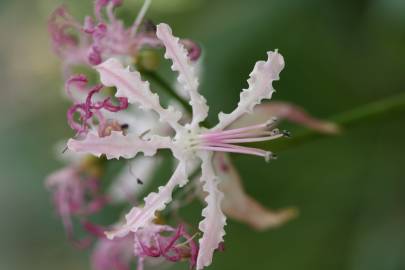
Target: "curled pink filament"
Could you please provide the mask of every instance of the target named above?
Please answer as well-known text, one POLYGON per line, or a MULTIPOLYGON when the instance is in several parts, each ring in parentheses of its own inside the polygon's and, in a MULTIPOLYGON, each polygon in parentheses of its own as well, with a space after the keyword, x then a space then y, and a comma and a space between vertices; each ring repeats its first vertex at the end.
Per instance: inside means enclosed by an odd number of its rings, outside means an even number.
POLYGON ((173 262, 177 262, 184 259, 189 259, 190 263, 190 269, 195 267, 198 254, 198 247, 191 236, 185 231, 184 225, 180 225, 175 231, 171 228, 155 234, 147 241, 143 241, 137 237, 137 242, 141 248, 142 252, 138 255, 141 257, 163 257, 167 260, 173 262), (174 232, 174 234, 170 236, 164 236, 160 233, 164 232, 174 232), (183 238, 184 242, 180 242, 183 238))
MULTIPOLYGON (((118 106, 113 104, 110 97, 108 97, 101 101, 94 102, 93 99, 94 95, 102 90, 104 86, 99 84, 90 89, 87 95, 86 99, 84 103, 77 103, 68 109, 67 113, 67 117, 68 123, 72 129, 74 129, 78 134, 82 134, 88 131, 89 122, 93 116, 97 117, 100 124, 104 123, 104 117, 100 111, 103 109, 112 112, 117 112, 128 108, 128 102, 127 98, 121 97, 117 98, 118 102, 118 106), (79 115, 80 122, 75 121, 74 116, 77 112, 79 115)), ((82 86, 88 82, 84 75, 77 75, 68 80, 66 89, 69 95, 71 95, 71 89, 72 84, 79 85, 81 89, 85 86, 82 86)))

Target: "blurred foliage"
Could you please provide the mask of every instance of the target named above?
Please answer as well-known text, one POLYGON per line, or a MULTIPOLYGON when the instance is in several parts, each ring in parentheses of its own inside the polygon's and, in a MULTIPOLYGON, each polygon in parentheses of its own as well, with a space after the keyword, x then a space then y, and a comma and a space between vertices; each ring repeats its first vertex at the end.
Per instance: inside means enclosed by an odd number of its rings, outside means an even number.
MULTIPOLYGON (((176 35, 197 40, 203 47, 204 73, 201 90, 211 106, 210 122, 214 122, 219 111, 229 111, 234 107, 254 63, 264 57, 267 50, 279 48, 286 60, 286 67, 276 85, 274 99, 288 101, 301 105, 316 116, 325 117, 404 91, 405 35, 405 2, 401 0, 269 0, 204 0, 155 1, 148 16, 157 22, 164 21, 172 25, 176 35)), ((280 152, 278 161, 266 164, 258 158, 233 156, 243 177, 246 188, 252 195, 269 207, 298 206, 301 216, 280 229, 260 233, 233 221, 228 221, 225 252, 218 253, 210 269, 319 269, 388 270, 405 269, 405 217, 404 112, 385 118, 378 118, 366 124, 346 130, 342 136, 323 139, 280 152)), ((89 269, 88 252, 75 250, 65 240, 61 224, 54 214, 49 196, 42 181, 49 172, 61 166, 55 159, 54 143, 73 134, 66 125, 65 114, 68 103, 61 96, 62 81, 58 61, 51 53, 46 31, 47 16, 61 1, 53 0, 9 1, 0 0, 0 80, 2 84, 0 95, 0 143, 1 155, 0 208, 1 220, 0 269, 89 269)), ((78 17, 91 12, 90 0, 64 1, 78 17)), ((125 8, 121 12, 128 22, 134 16, 140 1, 126 0, 125 8)), ((192 204, 185 212, 198 221, 200 204, 192 204)), ((166 63, 161 72, 167 79, 174 79, 166 63)), ((284 124, 294 132, 298 127, 284 124)), ((178 269, 187 269, 186 263, 178 269)))

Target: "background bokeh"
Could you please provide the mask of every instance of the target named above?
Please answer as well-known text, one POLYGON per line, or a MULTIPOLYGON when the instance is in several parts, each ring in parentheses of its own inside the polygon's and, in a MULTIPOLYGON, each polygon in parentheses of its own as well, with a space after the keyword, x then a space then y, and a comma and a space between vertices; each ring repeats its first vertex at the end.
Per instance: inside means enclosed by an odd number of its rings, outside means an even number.
MULTIPOLYGON (((202 91, 211 106, 211 120, 215 120, 217 112, 232 110, 254 62, 265 57, 266 50, 278 48, 285 57, 286 66, 276 87, 275 100, 285 100, 301 105, 314 115, 325 118, 346 110, 402 92, 405 86, 405 1, 401 0, 179 0, 155 0, 148 16, 157 22, 164 21, 172 25, 176 35, 197 40, 204 49, 202 91)), ((278 160, 267 165, 257 158, 233 156, 249 193, 269 207, 297 206, 300 210, 300 217, 279 229, 259 233, 244 225, 229 220, 226 230, 226 252, 217 255, 211 269, 229 269, 386 270, 405 269, 405 126, 405 112, 354 126, 339 136, 321 139, 280 152, 278 160)), ((89 269, 88 252, 75 250, 65 239, 62 227, 52 208, 49 195, 43 185, 44 176, 61 165, 55 160, 54 143, 73 134, 64 120, 68 103, 61 96, 62 80, 59 62, 50 49, 46 26, 47 16, 62 0, 0 0, 0 215, 0 269, 28 269, 35 270, 58 269, 89 269)), ((91 0, 64 1, 79 19, 91 11, 91 0)), ((122 16, 135 16, 140 1, 126 0, 122 16)), ((287 126, 294 132, 300 128, 287 126)), ((186 269, 188 265, 184 264, 178 268, 186 269)))

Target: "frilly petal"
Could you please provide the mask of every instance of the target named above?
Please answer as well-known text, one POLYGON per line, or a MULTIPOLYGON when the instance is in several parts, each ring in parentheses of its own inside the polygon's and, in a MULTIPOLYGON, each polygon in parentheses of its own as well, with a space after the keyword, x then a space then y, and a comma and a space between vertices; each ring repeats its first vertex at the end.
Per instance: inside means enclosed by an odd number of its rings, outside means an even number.
POLYGON ((136 71, 130 71, 129 68, 124 68, 119 60, 111 58, 94 68, 99 72, 101 82, 105 85, 111 87, 115 86, 117 88, 116 97, 126 97, 130 103, 137 104, 143 109, 150 109, 155 111, 159 116, 161 121, 169 123, 175 129, 179 127, 177 122, 181 117, 181 113, 172 107, 167 108, 163 108, 160 104, 158 95, 150 90, 150 84, 146 81, 142 81, 140 73, 136 71))
POLYGON ((220 130, 227 127, 229 125, 244 114, 252 112, 254 107, 264 99, 270 99, 275 90, 272 88, 272 82, 279 79, 279 75, 284 67, 284 57, 276 51, 274 52, 271 51, 267 53, 269 58, 266 62, 262 61, 258 61, 250 75, 248 82, 249 87, 241 92, 240 96, 240 100, 236 109, 229 114, 219 113, 219 122, 214 129, 220 130))
POLYGON ((265 122, 273 117, 279 118, 281 120, 285 119, 295 123, 303 125, 309 128, 313 129, 322 133, 333 134, 339 133, 340 129, 338 125, 332 122, 320 120, 312 116, 308 113, 302 108, 296 105, 290 103, 284 102, 272 102, 265 104, 260 104, 255 107, 252 114, 246 114, 237 120, 232 124, 232 128, 236 128, 245 126, 249 125, 253 125, 265 122))
POLYGON ((130 232, 134 232, 148 224, 150 224, 155 217, 155 212, 163 210, 168 203, 172 200, 172 193, 175 187, 178 186, 183 187, 188 181, 187 177, 184 164, 180 163, 173 174, 170 179, 165 186, 159 187, 158 192, 151 193, 144 199, 145 203, 143 207, 133 207, 129 213, 125 216, 126 222, 124 225, 120 226, 115 230, 106 232, 106 236, 110 239, 114 239, 116 237, 122 237, 126 236, 130 232))
POLYGON ((86 152, 99 157, 104 153, 108 159, 118 158, 122 157, 127 159, 135 157, 139 152, 143 152, 147 156, 153 156, 159 148, 169 148, 171 141, 169 137, 151 136, 150 140, 145 140, 134 134, 124 135, 120 132, 112 131, 111 135, 106 137, 100 137, 94 133, 88 133, 86 137, 82 140, 70 139, 67 144, 69 149, 76 152, 86 152))
POLYGON ((173 36, 171 28, 166 24, 162 23, 157 26, 156 36, 163 42, 166 49, 165 58, 167 59, 171 59, 173 63, 171 67, 173 71, 177 71, 179 73, 177 79, 180 84, 188 94, 193 111, 193 117, 192 124, 196 125, 201 122, 207 117, 209 108, 206 103, 206 99, 198 93, 198 88, 199 84, 198 79, 195 73, 195 68, 189 59, 187 51, 179 41, 179 38, 173 36))
POLYGON ((211 264, 214 251, 218 248, 221 242, 223 242, 223 238, 225 234, 224 227, 226 224, 226 218, 221 209, 221 202, 224 194, 218 190, 218 184, 219 182, 212 165, 212 153, 208 152, 204 152, 199 155, 202 160, 202 171, 201 182, 205 182, 202 187, 207 194, 205 200, 207 204, 206 208, 203 209, 202 214, 204 218, 199 225, 199 229, 204 233, 199 242, 200 246, 196 268, 199 270, 211 264))
POLYGON ((239 174, 227 155, 222 153, 218 153, 214 157, 213 161, 216 173, 221 180, 219 188, 224 194, 224 198, 221 205, 224 212, 227 216, 234 219, 248 224, 258 230, 263 230, 279 226, 297 216, 297 210, 294 208, 289 208, 277 211, 267 209, 247 194, 243 188, 239 174))

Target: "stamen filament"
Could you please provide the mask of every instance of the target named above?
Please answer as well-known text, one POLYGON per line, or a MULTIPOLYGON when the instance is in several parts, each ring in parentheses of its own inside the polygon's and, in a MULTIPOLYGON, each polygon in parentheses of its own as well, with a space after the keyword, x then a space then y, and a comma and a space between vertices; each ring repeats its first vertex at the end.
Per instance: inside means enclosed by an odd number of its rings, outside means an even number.
POLYGON ((249 126, 241 128, 234 129, 217 132, 216 131, 212 132, 208 131, 210 132, 205 133, 205 135, 215 135, 236 134, 248 131, 255 130, 268 129, 268 128, 271 123, 267 122, 266 123, 249 126))
POLYGON ((284 134, 278 134, 276 135, 264 137, 255 137, 235 139, 227 139, 220 142, 225 143, 227 144, 230 143, 245 143, 256 142, 272 140, 280 138, 284 136, 284 134))
POLYGON ((207 136, 204 134, 205 135, 200 135, 199 137, 207 141, 213 141, 229 139, 242 138, 260 137, 265 136, 270 136, 278 135, 273 131, 258 131, 256 132, 247 132, 239 134, 231 134, 227 135, 227 134, 224 135, 220 134, 216 136, 210 136, 212 135, 207 136))
POLYGON ((200 146, 199 149, 201 150, 205 150, 223 152, 228 152, 245 154, 249 154, 264 157, 267 159, 271 153, 272 152, 270 152, 255 148, 247 147, 240 146, 228 144, 224 144, 218 143, 219 144, 214 144, 206 146, 200 146))

